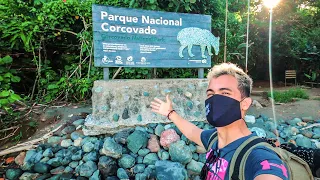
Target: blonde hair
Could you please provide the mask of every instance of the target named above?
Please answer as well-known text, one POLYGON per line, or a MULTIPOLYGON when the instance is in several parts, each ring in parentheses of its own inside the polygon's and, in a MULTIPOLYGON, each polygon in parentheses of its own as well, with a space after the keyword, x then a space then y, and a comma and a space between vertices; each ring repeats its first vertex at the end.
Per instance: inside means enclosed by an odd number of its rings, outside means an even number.
POLYGON ((252 80, 242 69, 238 67, 234 64, 230 63, 221 63, 223 64, 216 65, 211 68, 208 73, 207 78, 209 81, 213 78, 217 78, 223 75, 230 75, 236 78, 238 83, 238 88, 240 92, 242 97, 250 97, 250 96, 252 89, 252 85, 253 81, 252 80))

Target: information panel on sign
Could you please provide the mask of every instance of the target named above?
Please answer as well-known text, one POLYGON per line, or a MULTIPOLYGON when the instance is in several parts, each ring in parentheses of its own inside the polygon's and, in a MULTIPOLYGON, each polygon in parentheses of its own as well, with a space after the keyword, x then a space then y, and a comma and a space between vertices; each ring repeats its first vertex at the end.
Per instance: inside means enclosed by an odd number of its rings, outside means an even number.
POLYGON ((96 67, 181 67, 211 67, 211 56, 219 54, 219 37, 214 36, 211 32, 211 16, 207 15, 192 14, 151 11, 123 8, 119 8, 107 6, 92 5, 93 15, 93 29, 94 51, 94 62, 96 67))

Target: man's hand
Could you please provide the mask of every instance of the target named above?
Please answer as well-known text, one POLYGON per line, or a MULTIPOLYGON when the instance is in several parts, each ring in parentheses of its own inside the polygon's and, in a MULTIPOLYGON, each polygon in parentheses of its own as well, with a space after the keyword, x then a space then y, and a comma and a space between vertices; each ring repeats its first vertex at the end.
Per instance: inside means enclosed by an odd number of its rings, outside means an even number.
POLYGON ((172 107, 172 103, 169 97, 169 95, 167 95, 166 97, 166 101, 168 102, 163 102, 163 101, 157 98, 154 98, 154 101, 151 102, 152 111, 159 114, 166 116, 167 116, 169 112, 173 109, 172 107))

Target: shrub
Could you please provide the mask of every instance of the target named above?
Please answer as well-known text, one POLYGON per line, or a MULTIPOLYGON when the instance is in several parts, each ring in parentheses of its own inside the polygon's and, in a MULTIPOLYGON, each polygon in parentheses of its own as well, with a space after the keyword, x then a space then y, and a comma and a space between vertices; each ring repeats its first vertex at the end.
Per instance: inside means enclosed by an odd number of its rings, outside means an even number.
MULTIPOLYGON (((284 91, 274 91, 274 98, 275 102, 285 103, 294 101, 295 98, 305 99, 309 99, 309 96, 306 91, 300 88, 295 88, 284 91)), ((268 93, 269 97, 271 97, 271 93, 270 92, 268 93)))

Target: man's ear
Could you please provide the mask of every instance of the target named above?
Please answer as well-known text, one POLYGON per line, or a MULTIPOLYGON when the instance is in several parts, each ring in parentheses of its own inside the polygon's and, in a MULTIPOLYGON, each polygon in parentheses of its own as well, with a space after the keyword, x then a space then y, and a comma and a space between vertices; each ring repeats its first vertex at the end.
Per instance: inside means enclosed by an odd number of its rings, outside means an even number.
POLYGON ((244 99, 241 103, 241 110, 247 111, 250 107, 252 103, 252 98, 248 97, 244 99))

